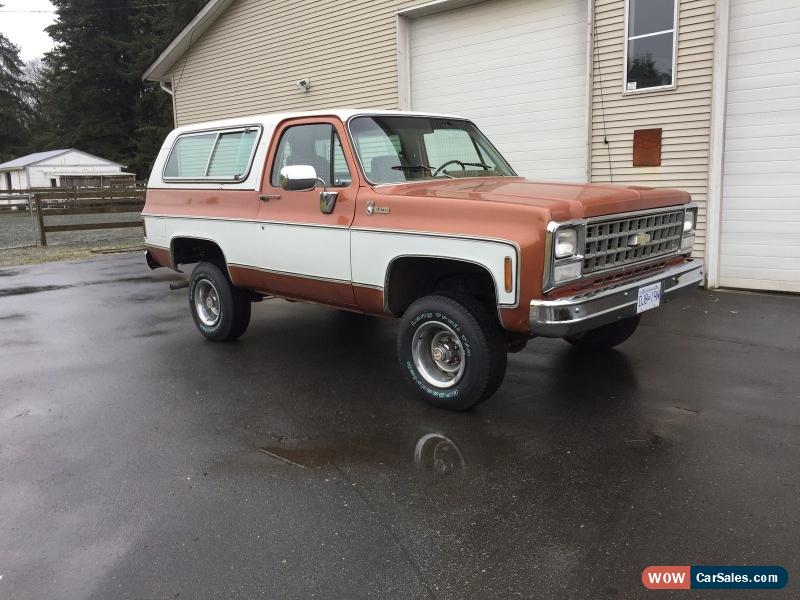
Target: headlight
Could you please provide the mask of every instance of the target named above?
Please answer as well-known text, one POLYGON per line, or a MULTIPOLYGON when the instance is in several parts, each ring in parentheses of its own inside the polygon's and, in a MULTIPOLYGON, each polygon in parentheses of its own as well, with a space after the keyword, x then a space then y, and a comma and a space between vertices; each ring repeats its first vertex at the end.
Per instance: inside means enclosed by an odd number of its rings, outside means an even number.
POLYGON ((690 233, 694 232, 696 226, 697 216, 697 209, 694 208, 685 210, 685 216, 684 220, 683 229, 684 234, 690 233))
POLYGON ((568 228, 557 230, 555 237, 555 257, 558 259, 569 258, 578 254, 578 237, 576 229, 568 228))

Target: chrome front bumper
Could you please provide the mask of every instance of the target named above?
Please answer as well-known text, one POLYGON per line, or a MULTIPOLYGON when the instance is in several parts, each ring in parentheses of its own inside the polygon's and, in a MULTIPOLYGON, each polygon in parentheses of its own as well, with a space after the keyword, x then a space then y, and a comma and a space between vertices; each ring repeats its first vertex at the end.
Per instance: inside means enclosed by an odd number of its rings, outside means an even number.
POLYGON ((690 259, 686 262, 679 264, 644 278, 610 287, 583 293, 575 296, 553 300, 533 300, 530 305, 530 327, 533 334, 545 337, 563 337, 578 334, 623 319, 635 316, 638 300, 638 288, 661 282, 662 298, 668 298, 680 291, 694 289, 703 279, 703 264, 699 261, 690 259))

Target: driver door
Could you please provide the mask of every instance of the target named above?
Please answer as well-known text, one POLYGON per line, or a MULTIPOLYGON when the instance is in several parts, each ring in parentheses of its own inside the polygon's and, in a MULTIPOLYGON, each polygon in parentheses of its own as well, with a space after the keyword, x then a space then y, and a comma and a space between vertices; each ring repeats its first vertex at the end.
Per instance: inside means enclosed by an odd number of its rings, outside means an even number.
POLYGON ((322 118, 305 118, 286 121, 276 128, 263 179, 256 229, 262 286, 279 295, 337 305, 355 306, 351 277, 350 248, 350 227, 353 220, 358 186, 352 175, 355 171, 353 158, 341 142, 345 134, 339 120, 322 118), (289 191, 280 187, 281 168, 294 165, 310 165, 321 180, 313 190, 289 191), (338 193, 332 212, 325 215, 320 206, 320 195, 323 190, 338 193))

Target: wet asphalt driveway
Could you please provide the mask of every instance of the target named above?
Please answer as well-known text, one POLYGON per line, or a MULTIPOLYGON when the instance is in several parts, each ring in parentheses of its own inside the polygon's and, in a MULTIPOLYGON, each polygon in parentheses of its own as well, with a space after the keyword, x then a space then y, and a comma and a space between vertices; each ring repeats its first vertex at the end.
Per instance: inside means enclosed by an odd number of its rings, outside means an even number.
POLYGON ((647 565, 778 564, 789 569, 790 585, 784 592, 705 593, 716 598, 798 597, 800 544, 800 301, 798 297, 698 291, 649 315, 633 339, 608 355, 583 356, 559 340, 538 340, 510 359, 507 379, 495 397, 475 411, 457 415, 428 407, 409 392, 394 361, 394 323, 277 300, 256 305, 250 331, 235 345, 205 343, 193 326, 183 291, 169 292, 170 272, 148 270, 139 254, 0 270, 0 599, 130 598, 642 598, 641 570, 647 565))

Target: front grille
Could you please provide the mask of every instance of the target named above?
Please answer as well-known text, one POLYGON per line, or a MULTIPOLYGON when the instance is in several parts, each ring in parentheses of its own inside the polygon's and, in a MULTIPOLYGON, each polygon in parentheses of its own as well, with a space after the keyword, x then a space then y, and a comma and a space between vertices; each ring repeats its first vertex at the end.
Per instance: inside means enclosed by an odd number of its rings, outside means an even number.
POLYGON ((584 276, 590 274, 624 266, 677 252, 679 248, 683 231, 684 209, 640 215, 633 217, 611 218, 590 222, 586 228, 585 249, 583 269, 584 276), (639 244, 630 245, 639 234, 646 234, 639 236, 639 244), (648 236, 650 241, 642 240, 648 236))

